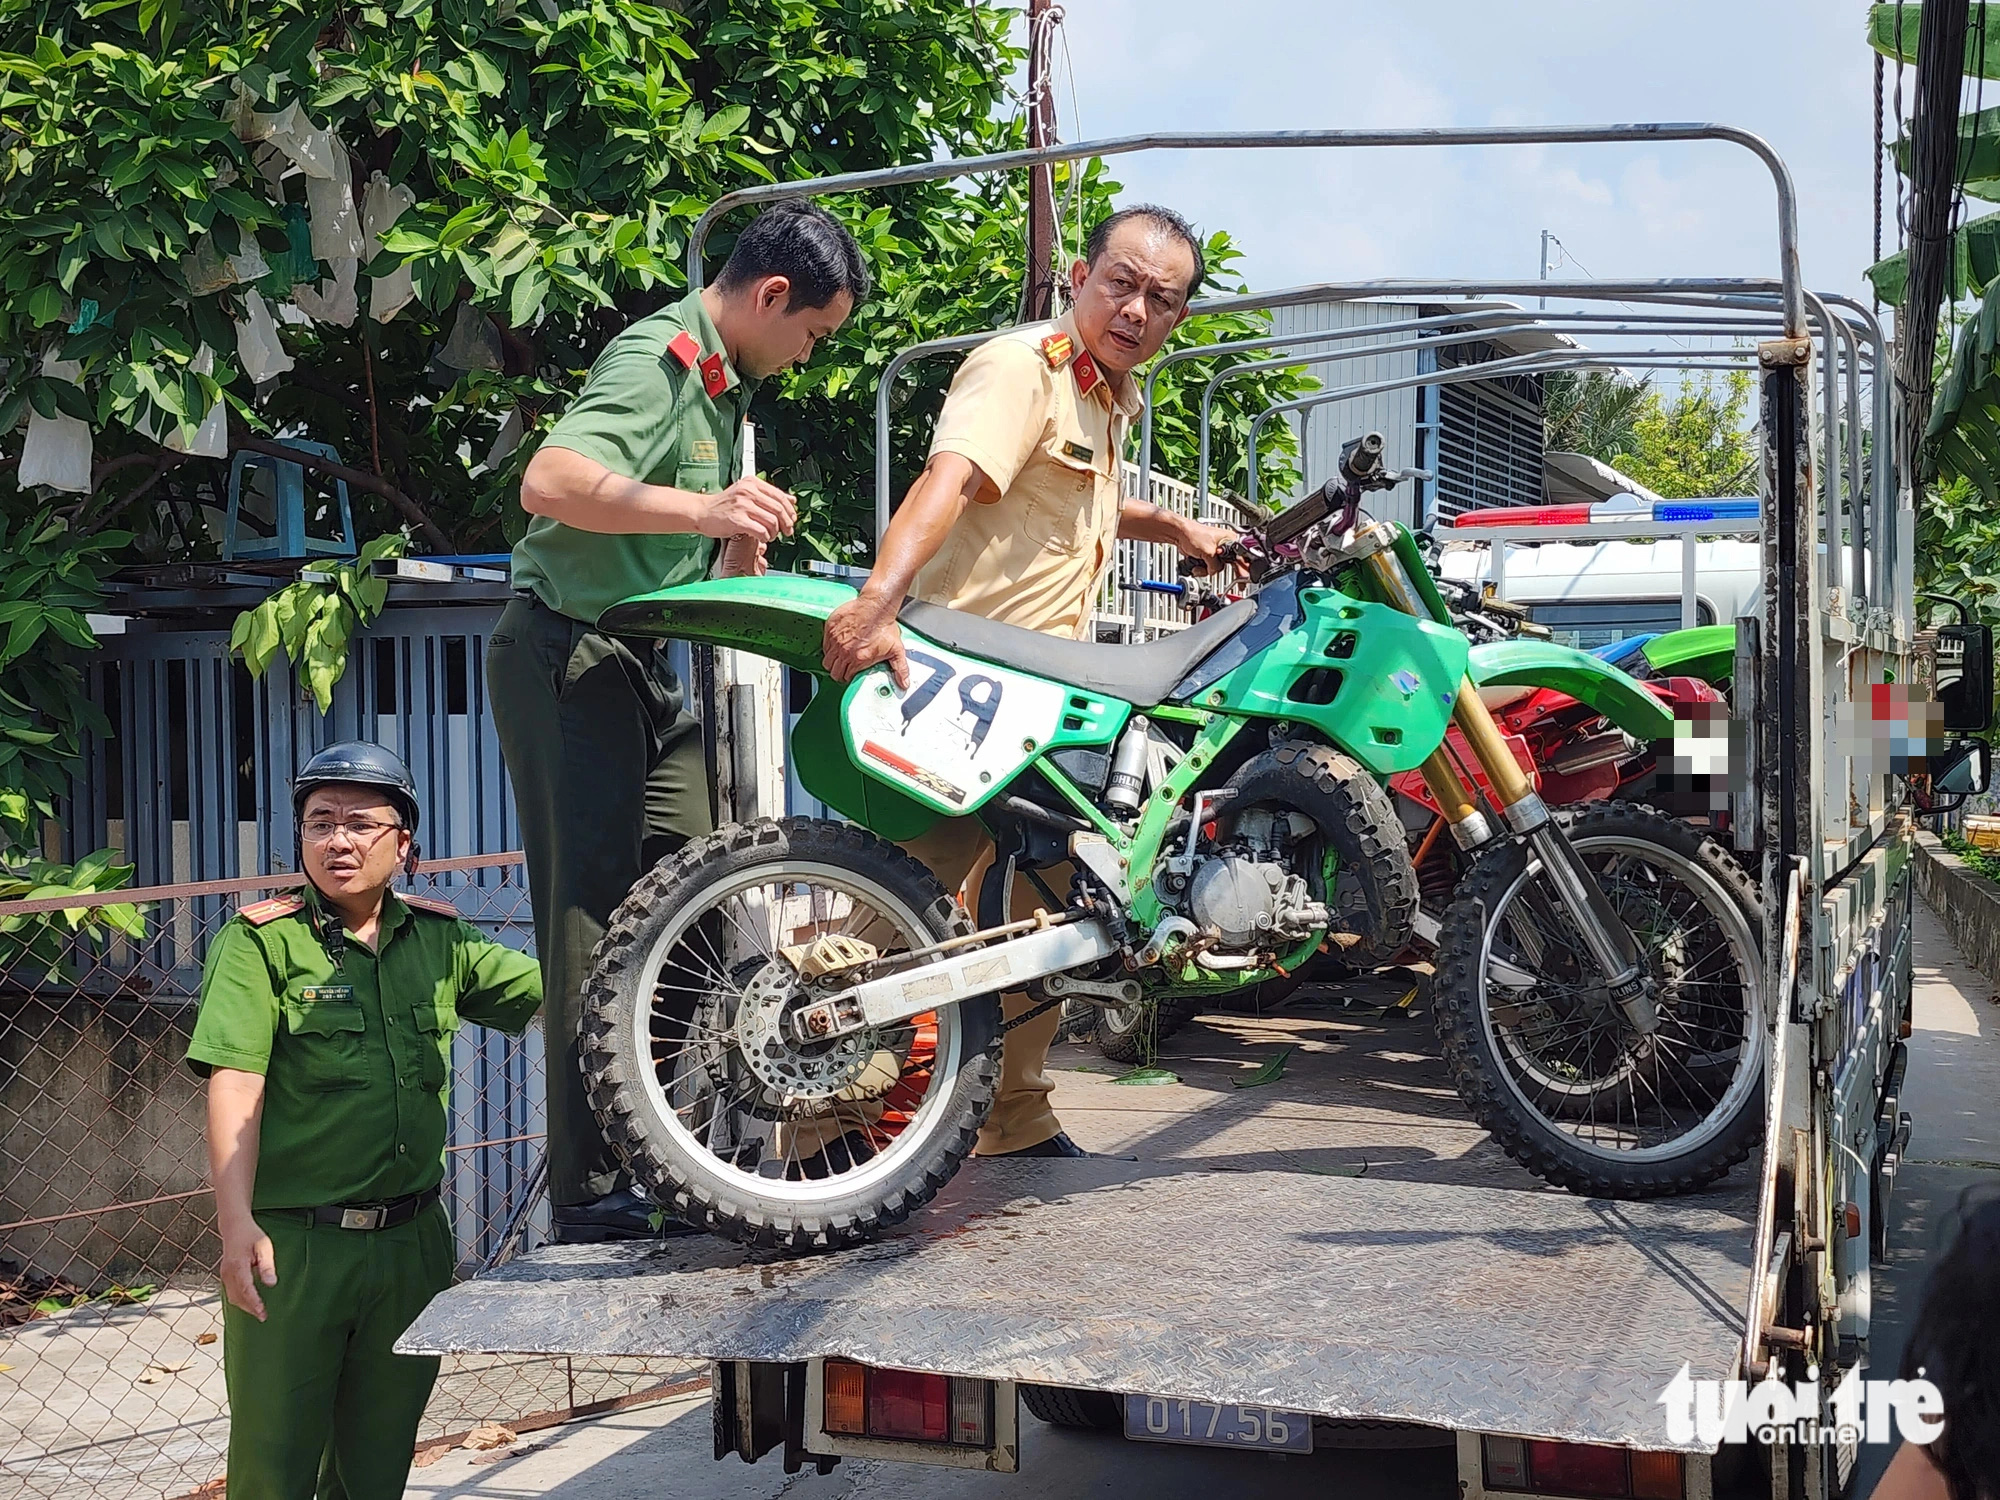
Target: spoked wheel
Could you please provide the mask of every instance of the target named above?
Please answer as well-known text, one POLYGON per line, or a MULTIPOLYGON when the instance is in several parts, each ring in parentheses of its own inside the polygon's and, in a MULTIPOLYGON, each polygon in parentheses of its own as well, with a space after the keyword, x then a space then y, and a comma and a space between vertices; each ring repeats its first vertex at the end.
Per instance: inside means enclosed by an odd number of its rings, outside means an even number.
POLYGON ((1703 831, 1643 806, 1602 804, 1561 817, 1569 838, 1638 940, 1661 1024, 1655 1035, 1641 1037, 1612 1003, 1605 982, 1527 845, 1512 840, 1483 856, 1469 873, 1442 924, 1435 1016, 1443 1052, 1460 1095, 1504 1150, 1549 1182, 1592 1196, 1643 1198, 1691 1191, 1724 1174, 1750 1152, 1762 1129, 1763 1026, 1757 892, 1739 866, 1703 831))
POLYGON ((970 922, 929 871, 894 846, 850 825, 800 819, 729 827, 691 844, 645 876, 618 910, 598 949, 584 997, 581 1036, 586 1085, 598 1120, 639 1184, 656 1199, 736 1240, 791 1249, 840 1246, 864 1240, 931 1198, 969 1153, 993 1098, 1000 1008, 997 996, 974 999, 891 1026, 814 1043, 796 1039, 788 1017, 814 996, 810 952, 825 937, 858 939, 881 957, 922 948, 972 930, 970 922))

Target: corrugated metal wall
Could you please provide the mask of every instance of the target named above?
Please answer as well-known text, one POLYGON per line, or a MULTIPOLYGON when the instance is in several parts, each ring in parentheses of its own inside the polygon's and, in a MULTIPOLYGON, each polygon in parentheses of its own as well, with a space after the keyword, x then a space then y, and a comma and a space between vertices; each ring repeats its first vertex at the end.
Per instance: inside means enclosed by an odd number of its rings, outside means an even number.
MULTIPOLYGON (((1330 403, 1310 410, 1308 423, 1292 417, 1294 433, 1303 430, 1305 441, 1303 473, 1308 486, 1321 484, 1335 472, 1340 447, 1347 439, 1376 430, 1386 438, 1385 462, 1392 467, 1422 466, 1419 444, 1420 387, 1408 387, 1397 391, 1330 403)), ((1277 308, 1272 314, 1274 334, 1302 334, 1398 321, 1418 316, 1416 307, 1379 303, 1342 302, 1277 308)), ((1307 370, 1327 387, 1364 385, 1412 377, 1420 372, 1419 351, 1413 349, 1385 354, 1363 354, 1336 364, 1315 365, 1307 370)), ((1371 501, 1370 512, 1414 525, 1419 521, 1412 487, 1404 487, 1371 501)), ((1390 341, 1408 341, 1409 334, 1393 334, 1328 344, 1310 352, 1358 352, 1390 341)))

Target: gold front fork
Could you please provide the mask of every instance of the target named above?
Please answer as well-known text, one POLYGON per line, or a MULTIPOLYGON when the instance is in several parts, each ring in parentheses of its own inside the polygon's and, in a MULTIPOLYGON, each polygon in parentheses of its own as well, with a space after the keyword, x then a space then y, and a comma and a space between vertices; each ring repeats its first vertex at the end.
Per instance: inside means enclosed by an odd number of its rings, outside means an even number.
MULTIPOLYGON (((1659 1021, 1635 937, 1549 814, 1526 771, 1519 765, 1469 675, 1460 682, 1451 716, 1484 773, 1502 820, 1538 857, 1555 894, 1577 924, 1580 937, 1605 975, 1608 992, 1634 1030, 1645 1036, 1658 1030, 1659 1021)), ((1487 843, 1494 835, 1441 745, 1423 762, 1422 773, 1462 849, 1487 843)), ((1417 618, 1436 618, 1417 592, 1394 549, 1395 532, 1373 524, 1356 531, 1355 543, 1373 549, 1360 560, 1384 601, 1417 618)))
MULTIPOLYGON (((1461 679, 1452 716, 1491 786, 1496 804, 1501 813, 1534 796, 1534 788, 1514 757, 1469 676, 1461 679)), ((1462 848, 1471 848, 1488 842, 1494 834, 1470 790, 1453 765, 1442 742, 1422 764, 1421 774, 1462 848)), ((1432 612, 1416 592, 1391 545, 1383 545, 1362 561, 1383 600, 1418 618, 1432 618, 1432 612)))

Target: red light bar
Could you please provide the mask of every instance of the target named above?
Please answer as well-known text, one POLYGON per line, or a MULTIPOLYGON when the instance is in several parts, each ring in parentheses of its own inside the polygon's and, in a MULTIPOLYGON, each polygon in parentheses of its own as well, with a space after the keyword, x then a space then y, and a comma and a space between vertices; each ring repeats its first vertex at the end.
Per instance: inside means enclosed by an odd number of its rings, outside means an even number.
POLYGON ((1454 529, 1470 529, 1482 527, 1523 526, 1589 525, 1592 520, 1592 506, 1584 505, 1529 507, 1509 507, 1475 510, 1451 518, 1454 529))

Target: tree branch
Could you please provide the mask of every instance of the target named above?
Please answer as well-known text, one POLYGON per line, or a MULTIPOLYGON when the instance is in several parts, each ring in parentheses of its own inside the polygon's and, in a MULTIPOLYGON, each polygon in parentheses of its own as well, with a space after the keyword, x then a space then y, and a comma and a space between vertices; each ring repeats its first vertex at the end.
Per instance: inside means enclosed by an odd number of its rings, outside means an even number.
POLYGON ((308 453, 273 440, 238 433, 231 436, 233 447, 296 463, 306 468, 346 482, 350 487, 378 495, 388 501, 439 553, 452 554, 459 550, 452 539, 419 504, 387 479, 308 453))

